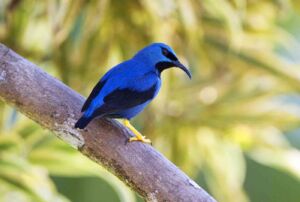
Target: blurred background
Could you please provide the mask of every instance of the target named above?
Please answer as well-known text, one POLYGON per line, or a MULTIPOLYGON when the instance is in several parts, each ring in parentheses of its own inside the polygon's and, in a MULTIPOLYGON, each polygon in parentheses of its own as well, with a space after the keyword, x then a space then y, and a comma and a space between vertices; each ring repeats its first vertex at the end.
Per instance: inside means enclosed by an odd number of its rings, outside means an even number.
MULTIPOLYGON (((194 78, 190 80, 179 70, 173 69, 162 74, 163 83, 161 92, 144 113, 135 118, 134 124, 139 130, 153 141, 153 146, 194 179, 220 202, 298 202, 300 195, 300 14, 300 1, 292 0, 138 0, 129 1, 103 0, 78 1, 64 0, 0 0, 0 41, 82 94, 87 96, 99 79, 109 68, 130 57, 141 48, 153 42, 164 42, 172 46, 184 64, 190 67, 194 78)), ((45 130, 4 103, 0 101, 0 202, 113 202, 117 201, 132 202, 143 201, 115 177, 89 160, 45 130)))

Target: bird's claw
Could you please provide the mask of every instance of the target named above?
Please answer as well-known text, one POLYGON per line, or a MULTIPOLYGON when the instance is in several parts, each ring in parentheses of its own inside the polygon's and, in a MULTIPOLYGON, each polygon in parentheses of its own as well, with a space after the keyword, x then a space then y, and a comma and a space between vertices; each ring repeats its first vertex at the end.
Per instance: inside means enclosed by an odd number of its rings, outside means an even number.
POLYGON ((139 141, 145 143, 151 144, 152 146, 152 144, 151 140, 146 138, 145 136, 140 136, 142 137, 138 136, 134 136, 136 137, 132 137, 128 139, 128 142, 139 141))

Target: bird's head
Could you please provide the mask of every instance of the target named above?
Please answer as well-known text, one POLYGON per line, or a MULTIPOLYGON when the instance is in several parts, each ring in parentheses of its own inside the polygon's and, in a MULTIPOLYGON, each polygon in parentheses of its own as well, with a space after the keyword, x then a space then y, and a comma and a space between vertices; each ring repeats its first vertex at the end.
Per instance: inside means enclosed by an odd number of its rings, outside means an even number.
POLYGON ((159 74, 164 70, 173 67, 177 67, 181 69, 191 78, 191 74, 189 70, 179 61, 175 53, 172 49, 172 48, 167 45, 163 43, 153 43, 139 51, 134 57, 135 58, 140 59, 144 62, 148 63, 151 67, 151 68, 155 68, 155 69, 159 74))

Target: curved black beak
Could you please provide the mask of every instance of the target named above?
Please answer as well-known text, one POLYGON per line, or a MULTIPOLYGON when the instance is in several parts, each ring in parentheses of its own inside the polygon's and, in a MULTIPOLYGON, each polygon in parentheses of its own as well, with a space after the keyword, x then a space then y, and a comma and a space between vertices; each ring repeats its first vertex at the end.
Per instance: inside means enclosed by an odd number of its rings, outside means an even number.
POLYGON ((190 79, 191 79, 192 75, 191 77, 191 72, 189 71, 187 67, 185 67, 182 63, 181 64, 179 60, 175 61, 173 61, 173 65, 176 67, 180 68, 181 69, 187 74, 190 79))

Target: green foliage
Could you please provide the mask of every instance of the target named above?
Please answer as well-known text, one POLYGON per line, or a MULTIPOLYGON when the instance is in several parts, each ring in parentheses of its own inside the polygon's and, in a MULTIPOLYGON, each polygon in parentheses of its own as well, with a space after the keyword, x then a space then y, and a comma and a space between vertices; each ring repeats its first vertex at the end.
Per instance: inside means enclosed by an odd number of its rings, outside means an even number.
POLYGON ((59 202, 70 201, 58 193, 49 175, 58 177, 60 176, 74 178, 82 177, 89 177, 100 178, 106 181, 114 190, 118 197, 124 201, 135 201, 133 193, 121 182, 117 178, 88 159, 69 146, 59 140, 49 132, 45 131, 36 124, 19 114, 17 116, 13 109, 6 107, 5 117, 9 117, 5 123, 0 136, 0 189, 0 201, 25 201, 50 202, 57 201, 59 202))
MULTIPOLYGON (((299 142, 291 144, 285 134, 300 127, 299 110, 300 100, 298 94, 300 89, 299 58, 299 44, 300 6, 299 1, 237 0, 139 1, 112 1, 108 0, 92 1, 44 1, 22 0, 18 1, 4 0, 0 2, 0 41, 41 66, 48 72, 83 94, 87 95, 99 78, 108 68, 133 55, 137 50, 154 41, 161 41, 170 44, 177 52, 181 60, 191 68, 194 78, 189 82, 180 71, 173 70, 163 73, 163 87, 160 94, 147 110, 135 120, 135 125, 154 141, 154 146, 190 175, 195 177, 201 174, 208 189, 218 200, 224 202, 231 201, 244 202, 254 198, 251 194, 255 192, 255 183, 249 189, 249 182, 244 190, 246 168, 251 169, 245 159, 245 153, 252 161, 291 175, 296 181, 300 181, 300 163, 299 142)), ((30 121, 23 118, 19 121, 19 115, 11 115, 11 110, 1 104, 0 109, 0 155, 0 180, 6 183, 0 183, 0 198, 12 193, 28 200, 51 201, 54 196, 58 200, 67 201, 62 195, 58 194, 48 174, 63 176, 97 176, 107 181, 118 192, 120 200, 133 201, 131 192, 113 177, 88 161, 30 121), (42 194, 35 187, 42 187, 47 194, 42 194)), ((276 191, 280 193, 280 182, 279 187, 276 191)))

